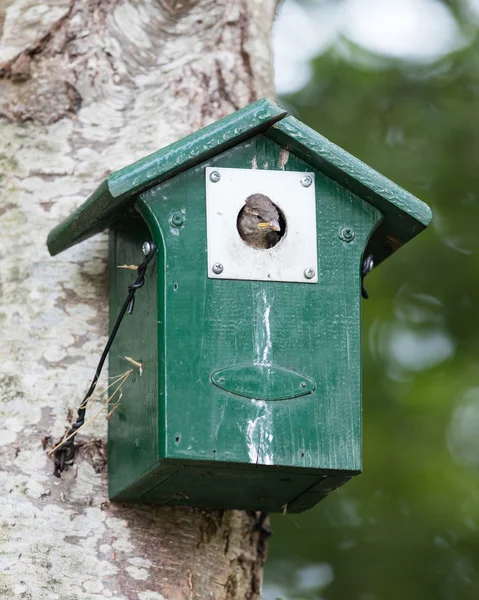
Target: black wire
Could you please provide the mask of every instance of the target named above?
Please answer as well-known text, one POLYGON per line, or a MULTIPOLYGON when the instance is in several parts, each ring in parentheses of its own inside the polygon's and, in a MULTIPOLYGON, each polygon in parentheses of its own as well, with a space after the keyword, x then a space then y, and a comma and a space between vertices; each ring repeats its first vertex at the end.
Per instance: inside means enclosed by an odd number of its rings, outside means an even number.
POLYGON ((261 511, 255 522, 254 529, 260 532, 262 536, 266 538, 270 537, 273 533, 271 527, 264 522, 269 518, 269 513, 266 511, 261 511))
POLYGON ((121 308, 106 345, 101 356, 92 382, 77 412, 77 418, 75 422, 66 434, 65 438, 69 438, 58 447, 54 453, 55 460, 54 475, 59 478, 65 467, 65 462, 73 460, 75 453, 74 439, 80 427, 84 424, 86 411, 87 402, 94 392, 103 367, 109 351, 126 312, 131 315, 134 308, 136 291, 145 285, 145 274, 149 263, 155 254, 156 248, 154 244, 150 242, 150 251, 143 262, 138 266, 137 271, 138 275, 135 281, 128 286, 128 294, 121 308))

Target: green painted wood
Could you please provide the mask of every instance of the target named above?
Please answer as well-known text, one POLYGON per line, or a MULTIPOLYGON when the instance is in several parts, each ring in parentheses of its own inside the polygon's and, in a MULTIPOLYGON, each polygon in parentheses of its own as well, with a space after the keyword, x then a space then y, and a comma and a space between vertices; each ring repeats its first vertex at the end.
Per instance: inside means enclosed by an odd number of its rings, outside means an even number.
POLYGON ((259 133, 286 115, 286 111, 267 99, 262 99, 122 169, 111 174, 79 208, 49 233, 47 244, 50 253, 54 255, 114 224, 131 206, 136 195, 143 190, 171 177, 182 171, 259 133))
MULTIPOLYGON (((302 510, 327 495, 323 488, 313 487, 326 478, 332 489, 361 470, 360 302, 360 266, 365 245, 382 215, 373 207, 316 170, 319 284, 221 280, 207 278, 205 166, 276 169, 311 171, 311 165, 291 154, 285 166, 283 149, 261 134, 142 193, 135 203, 159 249, 156 263, 157 317, 149 317, 133 331, 121 328, 117 340, 116 356, 110 363, 112 377, 124 366, 121 358, 129 349, 132 337, 139 336, 152 356, 150 332, 157 331, 157 383, 145 386, 151 393, 133 389, 151 375, 148 369, 125 389, 122 403, 110 421, 110 494, 114 499, 269 511, 302 510), (309 394, 275 402, 238 396, 213 384, 212 376, 219 371, 236 366, 260 365, 267 344, 271 366, 304 376, 317 384, 309 394), (337 234, 346 224, 355 230, 354 240, 346 244, 337 234), (179 210, 186 218, 181 228, 170 226, 171 216, 179 210), (152 443, 150 437, 156 430, 157 439, 152 443)), ((117 262, 132 262, 141 244, 136 220, 127 217, 117 236, 117 262)), ((140 309, 144 290, 151 295, 152 277, 138 295, 136 311, 140 309)), ((122 274, 116 273, 115 296, 126 283, 122 274)), ((141 347, 135 346, 138 356, 143 356, 141 347)))
POLYGON ((431 212, 428 206, 398 186, 293 117, 287 116, 285 111, 267 99, 263 99, 110 175, 81 207, 50 232, 47 242, 50 253, 54 255, 112 225, 130 209, 136 196, 143 191, 261 132, 313 166, 320 171, 380 210, 384 219, 372 236, 366 252, 372 253, 376 264, 383 260, 426 227, 431 222, 431 212))
POLYGON ((431 210, 426 204, 370 167, 293 117, 289 116, 268 129, 265 135, 297 155, 320 171, 381 211, 384 220, 372 236, 367 253, 373 253, 376 265, 428 226, 432 218, 431 210))
POLYGON ((427 206, 292 117, 265 99, 108 177, 79 209, 50 233, 48 244, 52 255, 109 226, 113 226, 109 265, 111 320, 115 319, 133 274, 119 265, 140 263, 142 241, 153 239, 158 248, 156 262, 152 263, 132 316, 125 319, 110 353, 110 376, 117 376, 131 368, 126 356, 143 363, 143 375, 135 371, 124 384, 122 400, 109 421, 109 494, 115 500, 255 510, 301 512, 361 471, 360 271, 364 252, 373 252, 376 264, 424 228, 432 218, 427 206), (209 279, 207 275, 205 170, 207 166, 316 172, 318 284, 209 279), (170 224, 173 213, 183 214, 184 222, 175 228, 170 224), (345 226, 354 231, 353 239, 343 240, 339 234, 345 226))
POLYGON ((305 395, 314 391, 316 385, 314 381, 303 374, 273 365, 251 364, 253 365, 239 365, 222 369, 212 374, 211 378, 213 383, 223 390, 242 397, 264 400, 286 400, 305 395))
MULTIPOLYGON (((140 481, 158 465, 159 446, 164 425, 159 425, 162 418, 158 410, 158 331, 156 325, 158 307, 162 300, 157 295, 157 261, 161 261, 161 254, 150 263, 145 279, 145 284, 137 293, 133 315, 125 315, 109 354, 109 370, 110 380, 132 369, 132 373, 122 387, 122 397, 108 424, 108 450, 109 494, 113 497, 128 484, 140 481), (130 363, 126 357, 143 363, 143 374, 130 363)), ((136 271, 119 267, 123 265, 138 265, 143 259, 141 248, 143 242, 152 238, 145 224, 137 213, 136 218, 131 216, 120 223, 110 235, 109 264, 109 310, 111 330, 128 291, 128 285, 135 280, 136 271)), ((147 490, 152 486, 146 481, 147 490)))
MULTIPOLYGON (((206 508, 229 509, 257 510, 262 507, 269 512, 302 512, 304 503, 298 505, 301 510, 296 510, 297 501, 304 496, 304 490, 314 486, 329 475, 316 473, 306 473, 302 470, 288 471, 268 468, 244 469, 232 468, 229 464, 197 465, 186 466, 175 472, 170 481, 163 481, 144 495, 142 501, 147 503, 179 506, 192 503, 193 497, 195 506, 206 508)), ((328 494, 317 488, 314 505, 328 494)), ((349 478, 335 478, 331 475, 338 486, 349 478)))

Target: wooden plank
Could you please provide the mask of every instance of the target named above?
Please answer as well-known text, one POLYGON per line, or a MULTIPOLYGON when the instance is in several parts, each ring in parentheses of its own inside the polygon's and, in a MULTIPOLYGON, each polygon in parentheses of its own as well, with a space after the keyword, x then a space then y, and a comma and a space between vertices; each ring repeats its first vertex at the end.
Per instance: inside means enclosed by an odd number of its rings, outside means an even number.
MULTIPOLYGON (((109 353, 109 372, 112 377, 119 377, 132 370, 121 386, 121 400, 118 393, 113 401, 120 401, 108 422, 108 450, 109 494, 113 498, 118 491, 144 475, 148 482, 148 473, 157 466, 158 448, 160 441, 158 430, 158 330, 156 326, 157 304, 162 302, 157 293, 157 261, 161 261, 161 246, 156 257, 151 262, 146 273, 144 286, 138 291, 133 313, 125 316, 109 353), (126 357, 130 357, 143 366, 141 371, 130 363, 126 357)), ((143 259, 141 247, 143 242, 152 239, 147 227, 141 219, 126 218, 110 233, 108 275, 110 332, 127 294, 128 287, 136 278, 136 271, 120 267, 123 265, 138 265, 143 259)), ((113 385, 109 390, 110 395, 117 386, 113 385)), ((157 482, 146 484, 148 489, 157 482)))
POLYGON ((132 205, 138 194, 176 175, 237 145, 261 132, 284 148, 285 152, 289 151, 379 210, 383 216, 383 220, 372 236, 365 253, 372 253, 376 265, 419 233, 430 223, 432 216, 428 206, 412 195, 293 117, 287 116, 285 111, 267 99, 263 99, 112 174, 100 185, 81 207, 51 231, 47 241, 50 253, 54 255, 115 223, 132 205))
POLYGON ((379 210, 383 216, 383 221, 373 235, 366 251, 374 254, 375 264, 379 263, 406 242, 414 237, 430 224, 432 216, 430 208, 423 202, 370 167, 295 118, 289 116, 268 129, 265 135, 320 171, 379 210))
POLYGON ((49 252, 54 255, 82 241, 116 222, 132 204, 136 196, 141 192, 207 159, 224 151, 265 130, 277 121, 287 115, 286 111, 267 99, 262 99, 118 171, 111 174, 79 208, 50 232, 47 241, 49 252))

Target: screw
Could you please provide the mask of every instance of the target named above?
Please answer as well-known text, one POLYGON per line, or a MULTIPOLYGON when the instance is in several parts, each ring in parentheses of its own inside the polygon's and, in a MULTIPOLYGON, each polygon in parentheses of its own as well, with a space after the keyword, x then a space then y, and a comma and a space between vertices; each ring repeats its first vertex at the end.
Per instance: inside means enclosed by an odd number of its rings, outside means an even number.
POLYGON ((144 242, 142 246, 142 251, 145 256, 148 256, 150 253, 152 248, 150 242, 144 242))
POLYGON ((306 388, 307 385, 306 382, 302 381, 304 382, 301 382, 300 386, 302 387, 300 388, 306 388))
POLYGON ((304 277, 307 279, 312 279, 315 275, 316 273, 314 268, 309 267, 304 270, 304 277))
POLYGON ((212 171, 210 174, 210 180, 215 183, 219 181, 221 178, 221 174, 217 171, 212 171))
POLYGON ((311 176, 304 176, 301 180, 301 184, 305 187, 310 187, 313 181, 311 176))
POLYGON ((215 274, 220 274, 222 273, 224 269, 223 265, 219 263, 215 263, 212 268, 212 269, 215 274))
POLYGON ((364 260, 363 265, 363 272, 365 275, 373 270, 374 266, 374 262, 373 257, 374 256, 370 255, 364 260))
POLYGON ((344 241, 348 243, 352 241, 354 239, 355 235, 355 234, 354 230, 350 227, 343 227, 339 233, 339 237, 344 241))
POLYGON ((183 214, 178 212, 179 213, 174 213, 170 218, 170 224, 175 227, 179 228, 184 224, 185 220, 185 218, 183 214))

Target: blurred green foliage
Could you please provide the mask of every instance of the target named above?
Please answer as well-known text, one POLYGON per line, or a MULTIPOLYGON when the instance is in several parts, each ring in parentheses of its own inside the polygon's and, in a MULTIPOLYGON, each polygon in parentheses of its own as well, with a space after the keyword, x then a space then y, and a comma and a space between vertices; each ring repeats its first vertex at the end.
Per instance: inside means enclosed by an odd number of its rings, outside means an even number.
POLYGON ((300 515, 272 516, 273 531, 264 587, 264 600, 454 600, 479 599, 479 107, 479 39, 471 34, 471 25, 466 23, 471 40, 468 47, 427 66, 374 56, 344 40, 314 62, 314 75, 305 89, 281 100, 302 121, 431 205, 434 217, 431 227, 385 262, 366 279, 371 299, 363 303, 363 377, 364 473, 310 511, 300 515))

